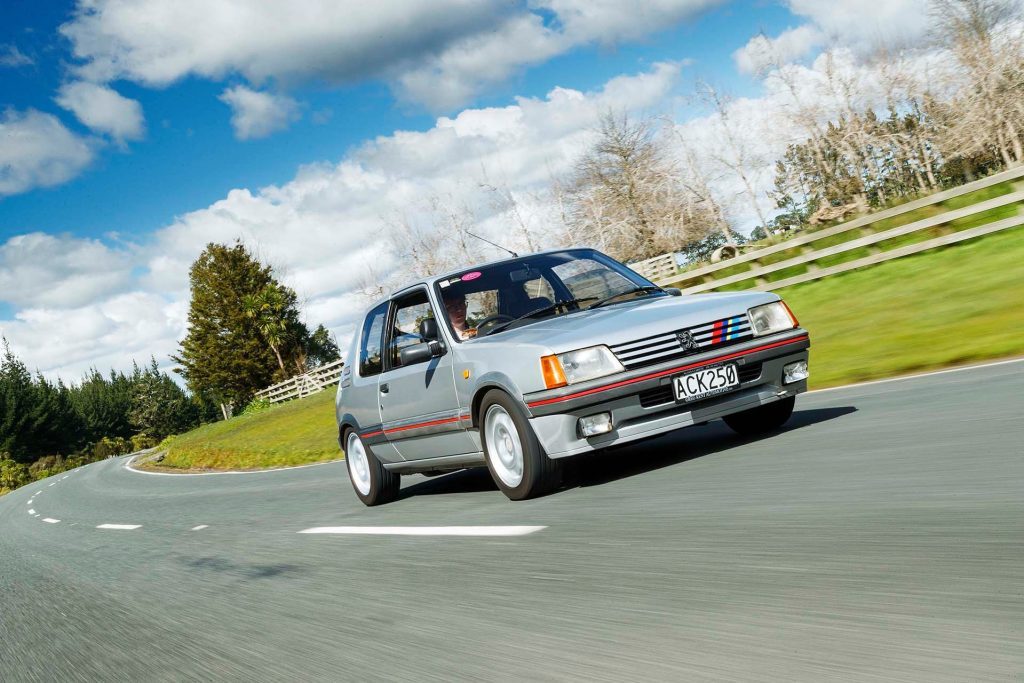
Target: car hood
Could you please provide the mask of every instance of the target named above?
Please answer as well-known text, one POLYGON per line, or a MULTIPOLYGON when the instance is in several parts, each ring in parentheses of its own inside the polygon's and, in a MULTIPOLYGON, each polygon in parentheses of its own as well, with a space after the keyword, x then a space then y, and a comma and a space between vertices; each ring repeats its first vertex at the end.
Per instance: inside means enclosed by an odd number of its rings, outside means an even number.
POLYGON ((549 319, 467 342, 473 345, 488 345, 492 343, 535 344, 549 347, 554 354, 599 344, 612 345, 697 325, 744 313, 751 307, 780 300, 777 295, 765 292, 736 292, 678 296, 646 297, 549 319))

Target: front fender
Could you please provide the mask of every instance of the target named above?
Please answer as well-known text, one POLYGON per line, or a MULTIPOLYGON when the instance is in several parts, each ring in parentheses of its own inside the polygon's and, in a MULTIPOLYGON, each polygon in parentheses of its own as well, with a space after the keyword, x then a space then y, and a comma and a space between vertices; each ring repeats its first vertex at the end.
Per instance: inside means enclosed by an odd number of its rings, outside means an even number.
POLYGON ((517 383, 509 376, 503 372, 491 371, 480 377, 475 384, 471 401, 471 415, 473 427, 478 427, 478 415, 480 404, 484 395, 491 389, 500 389, 509 395, 522 406, 523 410, 529 413, 523 400, 523 393, 517 383))

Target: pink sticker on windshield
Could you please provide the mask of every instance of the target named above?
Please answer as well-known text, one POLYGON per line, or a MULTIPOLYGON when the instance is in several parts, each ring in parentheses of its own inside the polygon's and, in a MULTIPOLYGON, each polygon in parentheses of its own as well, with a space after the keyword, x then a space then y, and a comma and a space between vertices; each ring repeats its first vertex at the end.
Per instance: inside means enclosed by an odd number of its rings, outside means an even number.
POLYGON ((461 278, 462 281, 471 281, 481 277, 482 273, 478 271, 474 271, 463 275, 461 278))

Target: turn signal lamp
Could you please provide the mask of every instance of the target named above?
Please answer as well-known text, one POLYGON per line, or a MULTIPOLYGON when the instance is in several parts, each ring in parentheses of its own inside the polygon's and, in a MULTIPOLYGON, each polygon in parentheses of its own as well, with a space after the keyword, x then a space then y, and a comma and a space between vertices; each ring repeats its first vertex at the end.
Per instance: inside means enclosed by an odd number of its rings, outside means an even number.
POLYGON ((566 377, 558 356, 553 355, 551 356, 545 356, 540 359, 543 378, 547 389, 559 388, 567 384, 566 377))

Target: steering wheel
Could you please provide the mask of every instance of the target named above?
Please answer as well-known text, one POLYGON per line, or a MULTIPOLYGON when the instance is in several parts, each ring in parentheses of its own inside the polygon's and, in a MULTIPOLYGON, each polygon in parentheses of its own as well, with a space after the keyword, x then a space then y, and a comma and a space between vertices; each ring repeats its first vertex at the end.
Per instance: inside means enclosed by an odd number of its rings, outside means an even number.
POLYGON ((486 326, 493 325, 504 322, 510 322, 516 319, 512 316, 503 314, 495 314, 488 316, 479 322, 476 327, 478 334, 486 334, 486 326))

